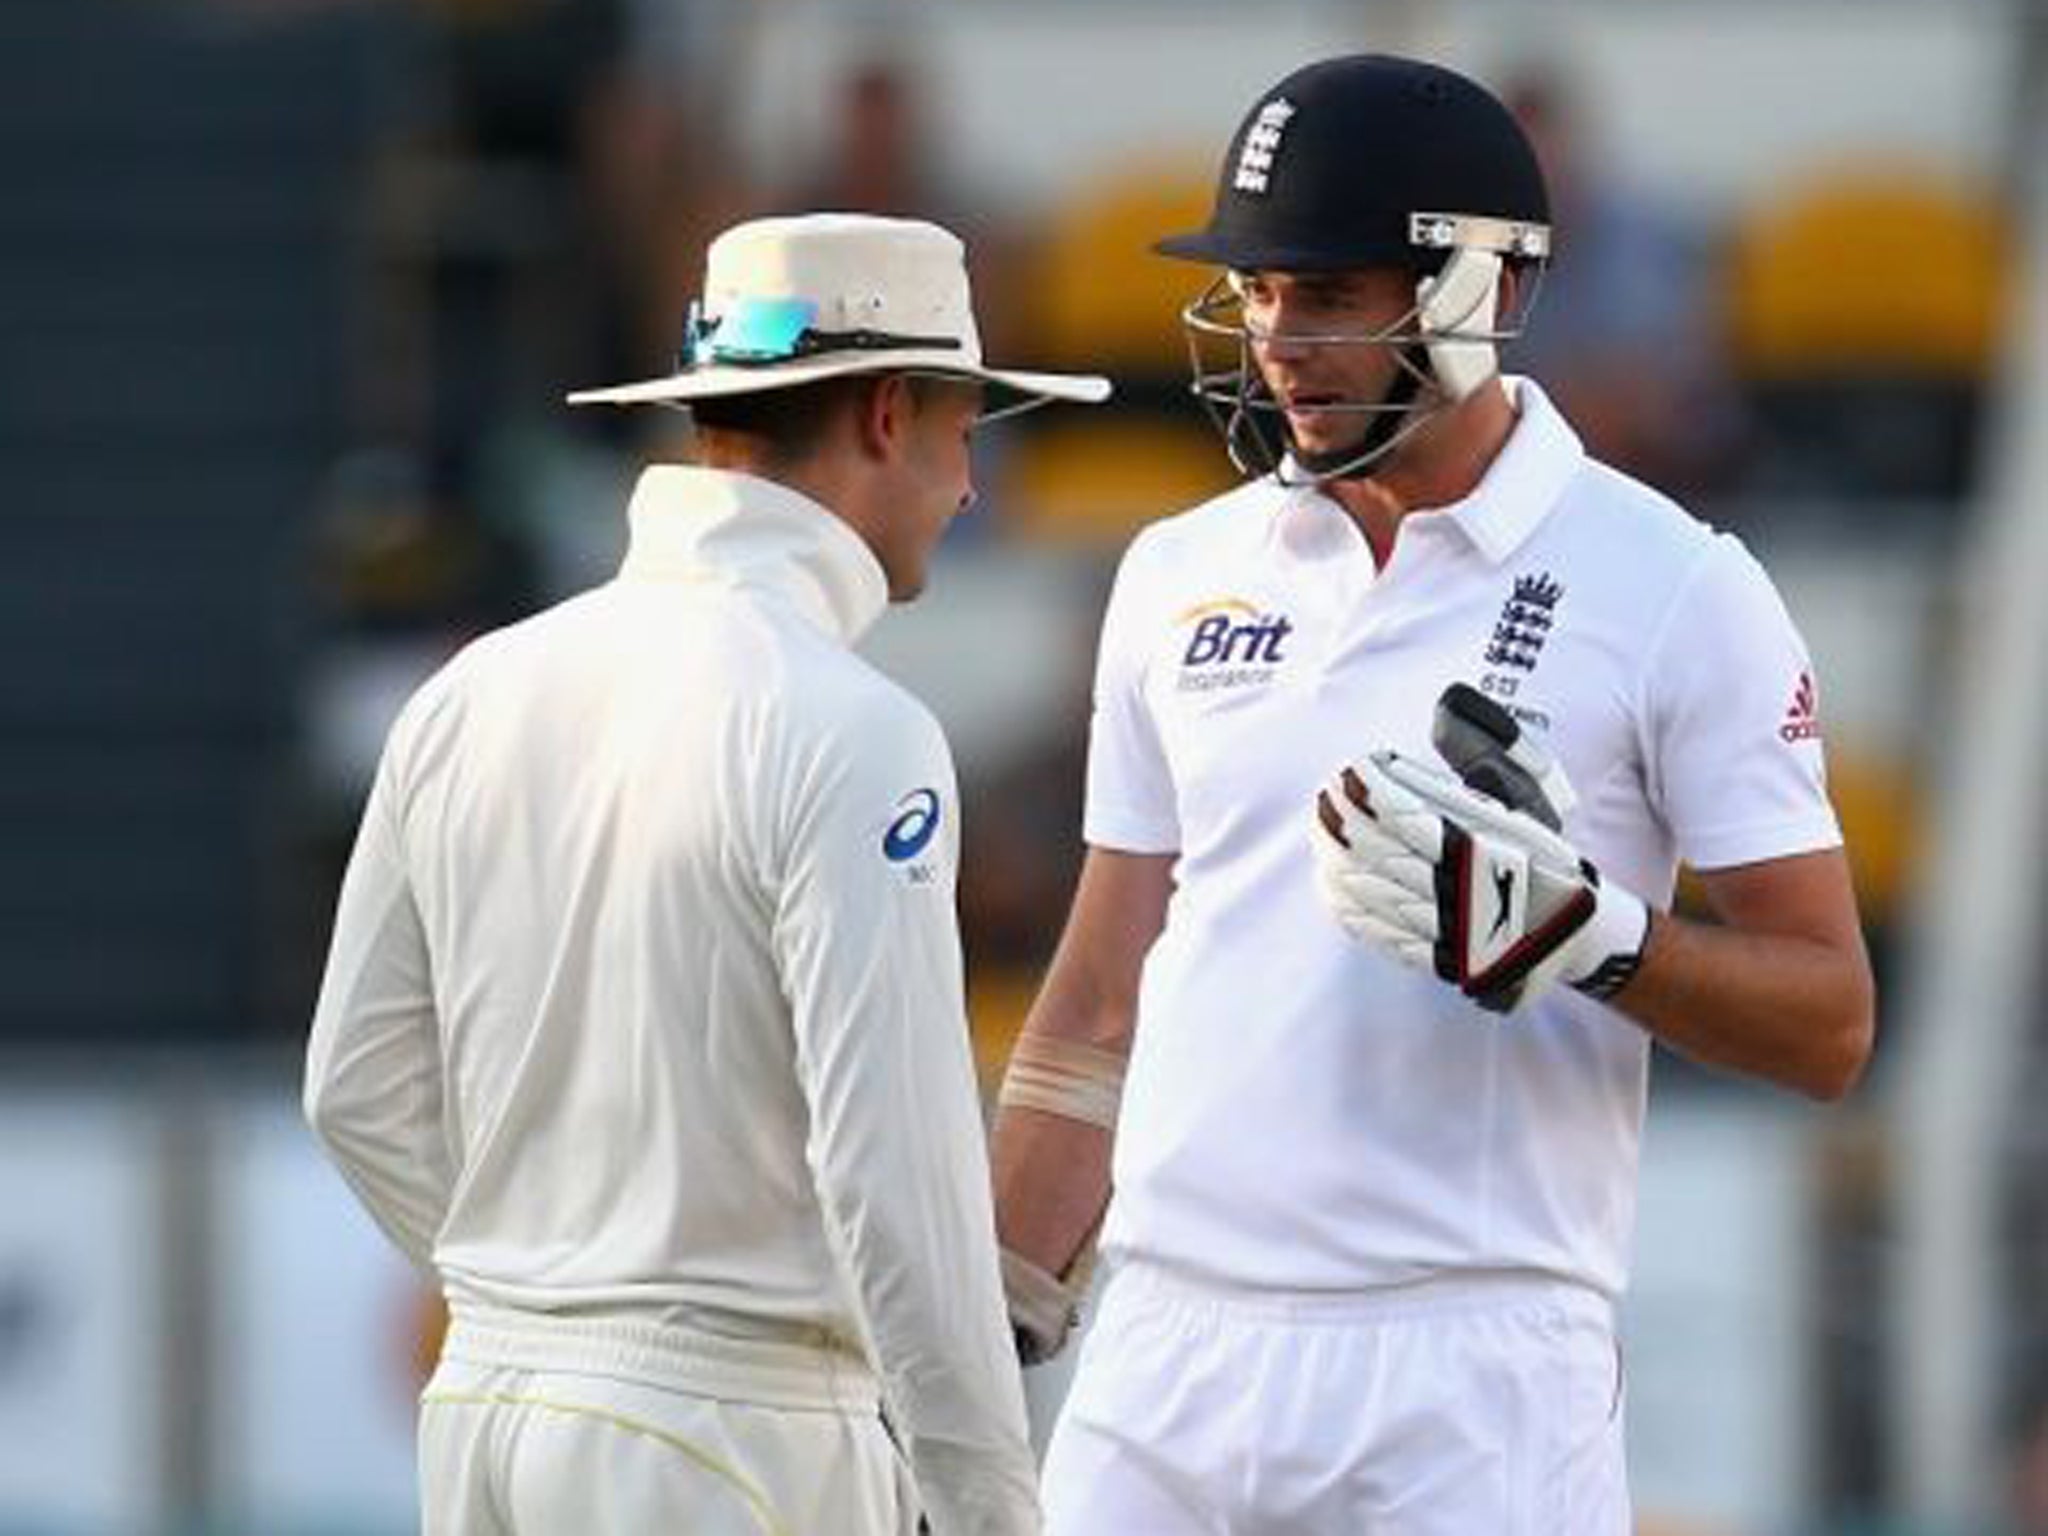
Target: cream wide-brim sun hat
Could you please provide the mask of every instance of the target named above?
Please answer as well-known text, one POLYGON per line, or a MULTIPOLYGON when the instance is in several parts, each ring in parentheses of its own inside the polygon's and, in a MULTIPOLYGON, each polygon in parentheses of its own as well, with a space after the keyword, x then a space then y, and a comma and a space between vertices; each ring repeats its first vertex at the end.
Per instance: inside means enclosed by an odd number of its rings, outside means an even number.
POLYGON ((1105 377, 991 368, 983 362, 961 242, 954 234, 930 222, 863 215, 823 213, 748 221, 722 232, 709 247, 703 299, 692 309, 677 370, 665 377, 568 394, 570 404, 664 404, 784 388, 864 372, 903 372, 952 376, 1001 387, 1036 403, 1053 399, 1095 404, 1109 397, 1110 383, 1105 377))

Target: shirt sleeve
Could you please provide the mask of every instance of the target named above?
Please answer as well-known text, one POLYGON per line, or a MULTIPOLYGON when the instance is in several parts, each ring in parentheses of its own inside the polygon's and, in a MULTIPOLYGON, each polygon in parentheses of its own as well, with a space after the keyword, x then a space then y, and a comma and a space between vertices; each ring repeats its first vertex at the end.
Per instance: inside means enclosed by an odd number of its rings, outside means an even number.
POLYGON ((432 1248, 446 1212, 453 1183, 443 1123, 441 1065, 426 942, 408 882, 399 821, 392 746, 386 744, 341 889, 330 948, 310 1036, 303 1093, 306 1117, 346 1180, 382 1229, 421 1269, 430 1269, 432 1248))
POLYGON ((1145 687, 1150 634, 1144 615, 1141 542, 1134 544, 1120 565, 1104 619, 1098 650, 1089 741, 1083 832, 1086 842, 1095 846, 1132 853, 1175 853, 1182 842, 1173 782, 1145 687))
POLYGON ((792 785, 784 872, 777 897, 774 943, 792 1013, 797 1067, 811 1119, 806 1150, 834 1257, 851 1292, 891 1417, 936 1534, 1037 1532, 1039 1516, 1018 1365, 1000 1289, 985 1136, 966 1020, 954 897, 959 828, 953 769, 943 738, 929 716, 902 700, 903 708, 849 723, 814 752, 792 785))
POLYGON ((1840 846, 1839 824, 1827 795, 1818 685, 1808 649, 1766 573, 1736 538, 1719 534, 1673 605, 1643 673, 1646 765, 1653 800, 1671 831, 1680 857, 1698 869, 1720 868, 1840 846))

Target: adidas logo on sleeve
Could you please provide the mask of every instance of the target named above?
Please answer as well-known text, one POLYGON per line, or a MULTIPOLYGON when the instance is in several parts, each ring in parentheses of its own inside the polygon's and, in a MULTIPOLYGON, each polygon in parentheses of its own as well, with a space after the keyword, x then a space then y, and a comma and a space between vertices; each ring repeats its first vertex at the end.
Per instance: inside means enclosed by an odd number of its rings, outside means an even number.
POLYGON ((1821 734, 1816 686, 1810 671, 1801 671, 1785 717, 1779 728, 1779 735, 1784 742, 1791 744, 1804 740, 1817 739, 1821 734))

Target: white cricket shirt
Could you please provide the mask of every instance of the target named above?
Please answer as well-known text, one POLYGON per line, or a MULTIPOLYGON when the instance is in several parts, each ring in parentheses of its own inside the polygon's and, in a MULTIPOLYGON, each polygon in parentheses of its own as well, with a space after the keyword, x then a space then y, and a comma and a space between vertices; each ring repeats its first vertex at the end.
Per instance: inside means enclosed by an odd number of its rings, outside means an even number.
POLYGON ((1386 746, 1436 762, 1428 732, 1443 687, 1462 679, 1506 705, 1567 770, 1580 799, 1564 830, 1604 875, 1667 907, 1680 860, 1712 869, 1836 846, 1840 834, 1826 795, 1810 660, 1768 578, 1735 538, 1713 532, 1652 491, 1594 461, 1536 386, 1509 380, 1520 420, 1482 484, 1460 504, 1405 519, 1383 571, 1346 513, 1319 493, 1263 479, 1144 530, 1126 553, 1107 612, 1098 662, 1085 829, 1093 846, 1179 856, 1166 926, 1144 965, 1136 1036, 1118 1131, 1105 1248, 1229 1285, 1307 1291, 1398 1286, 1457 1271, 1526 1271, 1618 1294, 1626 1279, 1649 1038, 1617 1013, 1561 987, 1505 1019, 1345 935, 1316 897, 1307 835, 1315 790, 1337 766, 1386 746))
POLYGON ((1035 1531, 1037 1510, 1018 1372, 999 1287, 985 1144, 964 1011, 954 902, 959 806, 948 747, 927 710, 846 648, 886 604, 884 573, 855 533, 794 491, 746 476, 664 466, 645 473, 631 502, 631 546, 618 579, 471 645, 417 693, 390 734, 344 886, 308 1057, 307 1111, 357 1192, 401 1248, 440 1271, 452 1301, 783 1339, 821 1329, 865 1345, 936 1530, 1035 1531))

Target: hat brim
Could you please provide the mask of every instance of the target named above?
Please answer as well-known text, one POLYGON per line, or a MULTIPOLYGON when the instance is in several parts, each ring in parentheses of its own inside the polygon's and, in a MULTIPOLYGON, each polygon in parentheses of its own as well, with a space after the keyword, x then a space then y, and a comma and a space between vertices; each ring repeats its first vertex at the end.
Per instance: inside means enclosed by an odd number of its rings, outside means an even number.
POLYGON ((822 355, 756 366, 713 364, 682 371, 663 378, 572 392, 566 398, 571 405, 627 405, 683 402, 775 390, 865 373, 906 372, 943 375, 994 385, 1032 397, 1098 404, 1110 396, 1111 382, 1104 376, 1045 373, 962 365, 957 353, 943 350, 904 349, 880 354, 872 351, 822 355))

